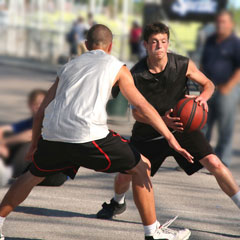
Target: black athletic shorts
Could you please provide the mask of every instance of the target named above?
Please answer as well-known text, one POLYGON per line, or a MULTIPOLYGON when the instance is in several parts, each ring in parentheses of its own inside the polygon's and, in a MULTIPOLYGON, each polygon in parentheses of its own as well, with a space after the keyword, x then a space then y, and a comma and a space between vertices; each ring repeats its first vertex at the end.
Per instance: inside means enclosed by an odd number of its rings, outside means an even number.
POLYGON ((50 141, 39 139, 38 147, 33 157, 33 161, 30 167, 30 171, 34 176, 45 177, 51 175, 57 172, 62 172, 74 179, 74 178, 80 166, 97 171, 110 173, 119 172, 124 172, 133 168, 137 165, 140 160, 140 155, 134 148, 129 141, 123 138, 117 133, 110 131, 106 138, 86 143, 70 143, 50 141))
POLYGON ((214 154, 213 150, 209 143, 201 131, 196 131, 192 132, 182 132, 184 133, 176 132, 174 134, 175 138, 178 140, 179 144, 189 152, 194 158, 194 164, 190 163, 181 155, 172 149, 168 144, 165 138, 156 139, 156 140, 145 141, 141 141, 137 142, 132 139, 131 138, 131 142, 141 154, 148 158, 151 163, 151 173, 152 177, 158 170, 161 166, 165 159, 169 156, 173 156, 179 165, 188 175, 192 175, 203 167, 199 161, 200 160, 210 154, 214 154))

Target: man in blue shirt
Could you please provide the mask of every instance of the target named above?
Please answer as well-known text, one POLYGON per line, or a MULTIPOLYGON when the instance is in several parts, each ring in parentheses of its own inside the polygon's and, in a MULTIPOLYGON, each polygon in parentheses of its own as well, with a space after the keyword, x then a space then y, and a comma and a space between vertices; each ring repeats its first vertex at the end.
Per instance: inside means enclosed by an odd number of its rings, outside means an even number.
POLYGON ((14 175, 17 176, 21 174, 22 168, 27 164, 24 160, 25 156, 24 156, 27 150, 28 150, 28 146, 31 141, 32 136, 32 132, 33 118, 40 106, 46 94, 46 91, 41 89, 36 89, 31 92, 28 97, 28 106, 31 113, 30 117, 21 121, 11 124, 7 124, 0 127, 0 156, 5 158, 6 163, 16 165, 18 166, 14 170, 14 175), (22 151, 23 148, 25 151, 22 151))
POLYGON ((217 15, 216 22, 216 33, 208 38, 205 45, 202 58, 202 69, 206 76, 212 80, 216 86, 216 90, 213 96, 209 101, 209 109, 207 126, 205 129, 207 138, 210 142, 212 130, 214 123, 217 123, 218 129, 218 142, 215 151, 218 156, 226 166, 229 166, 231 161, 232 147, 232 140, 235 118, 240 90, 239 86, 240 76, 240 39, 234 34, 234 23, 232 14, 227 11, 222 11, 217 15))
MULTIPOLYGON (((16 178, 20 176, 24 171, 28 170, 29 164, 31 163, 25 160, 25 155, 29 149, 32 138, 32 133, 33 119, 46 95, 46 91, 41 89, 36 89, 31 91, 28 97, 28 106, 31 113, 30 117, 21 121, 11 124, 0 126, 0 160, 4 159, 5 164, 12 166, 13 170, 13 177, 16 178)), ((53 186, 57 186, 61 185, 66 181, 67 177, 62 173, 58 173, 54 175, 46 178, 41 184, 42 185, 53 186)))

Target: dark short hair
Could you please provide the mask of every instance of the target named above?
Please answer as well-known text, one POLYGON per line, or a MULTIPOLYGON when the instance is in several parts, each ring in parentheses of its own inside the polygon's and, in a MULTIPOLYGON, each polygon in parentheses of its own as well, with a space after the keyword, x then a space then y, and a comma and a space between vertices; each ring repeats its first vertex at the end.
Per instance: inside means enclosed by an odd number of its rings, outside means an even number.
POLYGON ((144 41, 148 41, 150 36, 153 34, 157 34, 159 33, 163 34, 167 34, 169 40, 170 35, 169 28, 169 27, 163 23, 159 22, 157 22, 150 24, 146 25, 146 27, 144 29, 143 33, 143 37, 144 41))
POLYGON ((31 91, 28 96, 28 103, 30 104, 34 102, 39 95, 43 95, 46 96, 47 92, 46 90, 40 89, 35 89, 31 91))
POLYGON ((101 24, 97 24, 90 28, 90 29, 87 34, 87 37, 88 45, 91 49, 94 46, 106 46, 112 42, 113 36, 111 30, 106 26, 101 24))

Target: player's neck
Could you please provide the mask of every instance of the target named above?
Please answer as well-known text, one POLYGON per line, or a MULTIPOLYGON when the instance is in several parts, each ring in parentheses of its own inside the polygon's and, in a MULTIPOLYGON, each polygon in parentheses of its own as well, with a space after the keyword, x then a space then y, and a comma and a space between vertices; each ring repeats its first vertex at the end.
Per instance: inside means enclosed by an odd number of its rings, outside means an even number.
POLYGON ((162 72, 165 68, 167 64, 168 60, 168 58, 167 54, 165 54, 167 55, 160 59, 158 59, 151 57, 147 57, 147 62, 148 68, 150 72, 155 74, 158 73, 162 72))

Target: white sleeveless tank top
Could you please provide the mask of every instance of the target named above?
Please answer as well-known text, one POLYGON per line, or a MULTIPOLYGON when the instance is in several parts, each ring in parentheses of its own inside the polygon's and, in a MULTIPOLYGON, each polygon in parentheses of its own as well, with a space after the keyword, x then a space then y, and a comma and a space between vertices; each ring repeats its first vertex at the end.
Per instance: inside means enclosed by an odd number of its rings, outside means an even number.
POLYGON ((62 67, 58 73, 59 81, 55 97, 45 110, 42 132, 43 139, 51 141, 56 141, 74 143, 82 143, 105 138, 109 132, 107 125, 107 120, 106 105, 111 94, 111 90, 115 79, 117 75, 124 63, 120 62, 117 58, 108 54, 101 50, 92 50, 94 51, 87 52, 74 59, 62 67))

